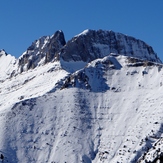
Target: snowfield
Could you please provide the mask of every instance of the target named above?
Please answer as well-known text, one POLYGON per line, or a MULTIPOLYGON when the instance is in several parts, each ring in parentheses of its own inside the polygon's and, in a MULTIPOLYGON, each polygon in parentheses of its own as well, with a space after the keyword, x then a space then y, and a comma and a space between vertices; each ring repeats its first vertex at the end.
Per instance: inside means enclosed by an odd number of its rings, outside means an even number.
MULTIPOLYGON (((113 54, 104 58, 95 60, 85 65, 82 63, 75 66, 74 62, 65 63, 53 62, 22 73, 10 78, 0 81, 0 154, 4 155, 3 163, 18 163, 92 163, 136 163, 143 154, 152 148, 152 145, 162 137, 163 125, 163 88, 162 84, 163 80, 163 72, 162 65, 154 64, 150 66, 146 66, 145 60, 141 62, 145 65, 137 66, 130 62, 127 56, 113 54), (74 65, 71 69, 72 64, 74 65)), ((147 161, 152 160, 153 156, 152 153, 147 159, 147 161)))

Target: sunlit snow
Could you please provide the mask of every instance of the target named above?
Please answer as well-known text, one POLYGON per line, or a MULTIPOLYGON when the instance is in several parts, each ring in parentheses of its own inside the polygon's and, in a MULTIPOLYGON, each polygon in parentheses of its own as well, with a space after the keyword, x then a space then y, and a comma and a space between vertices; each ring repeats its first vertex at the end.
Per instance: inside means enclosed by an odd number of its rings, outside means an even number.
MULTIPOLYGON (((1 82, 0 87, 0 104, 1 108, 0 115, 0 131, 0 151, 5 157, 4 162, 43 163, 47 162, 49 163, 56 162, 60 163, 65 162, 90 162, 95 163, 99 162, 114 163, 120 162, 125 163, 135 161, 142 155, 146 148, 150 148, 157 139, 163 117, 163 112, 162 108, 163 104, 162 100, 163 96, 162 83, 163 70, 156 65, 146 67, 142 66, 137 67, 131 66, 126 66, 129 64, 127 57, 119 55, 114 58, 114 54, 103 59, 98 59, 84 66, 82 70, 80 65, 77 69, 85 72, 89 79, 90 88, 97 84, 101 81, 106 83, 110 88, 102 92, 96 91, 95 93, 93 89, 83 89, 79 87, 72 86, 62 89, 57 83, 64 83, 69 73, 62 69, 59 62, 49 63, 46 65, 38 67, 1 82), (112 60, 111 65, 106 64, 106 60, 112 60), (146 70, 146 74, 141 73, 146 70), (94 80, 91 82, 92 75, 94 80), (97 72, 103 72, 100 74, 97 72)), ((162 137, 161 132, 158 137, 162 137)), ((71 66, 70 62, 67 67, 71 66)))

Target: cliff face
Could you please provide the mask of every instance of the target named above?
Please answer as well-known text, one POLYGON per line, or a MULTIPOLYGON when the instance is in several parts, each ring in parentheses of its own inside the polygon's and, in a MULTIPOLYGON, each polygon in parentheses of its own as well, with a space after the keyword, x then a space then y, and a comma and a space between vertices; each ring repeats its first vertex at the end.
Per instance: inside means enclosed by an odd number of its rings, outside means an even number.
POLYGON ((50 62, 53 60, 58 58, 57 56, 57 55, 61 49, 66 43, 63 32, 62 31, 58 31, 53 35, 51 37, 49 43, 47 46, 48 49, 47 50, 45 59, 45 63, 50 62), (56 56, 57 58, 55 58, 56 56))
MULTIPOLYGON (((44 36, 33 42, 31 46, 29 46, 25 52, 15 61, 14 66, 14 71, 9 72, 7 73, 12 75, 16 74, 21 73, 30 69, 33 69, 41 65, 45 65, 47 63, 55 61, 63 61, 67 63, 71 61, 77 64, 79 63, 75 61, 79 61, 84 62, 85 65, 90 62, 96 59, 105 57, 113 53, 117 55, 122 55, 136 58, 147 61, 153 62, 162 63, 154 51, 152 47, 148 45, 144 42, 133 37, 111 31, 97 30, 86 30, 79 34, 74 37, 66 43, 63 32, 59 30, 55 32, 52 36, 44 36)), ((0 51, 0 56, 7 56, 7 53, 3 50, 0 51)), ((63 68, 66 66, 62 64, 63 68)), ((76 70, 82 67, 80 66, 76 70)), ((10 70, 13 66, 12 64, 10 70)), ((7 66, 10 67, 10 65, 7 66)), ((72 65, 69 66, 72 67, 72 65)), ((9 57, 4 57, 7 58, 9 57)))
POLYGON ((157 56, 152 47, 148 45, 144 42, 133 37, 111 31, 97 30, 86 30, 74 37, 66 43, 63 32, 61 31, 57 31, 51 36, 44 36, 37 40, 33 42, 31 46, 22 54, 18 61, 19 72, 27 71, 28 70, 55 60, 59 60, 61 57, 65 62, 74 61, 78 61, 89 62, 99 58, 103 58, 111 53, 121 54, 122 55, 134 57, 144 60, 161 63, 161 60, 157 56))
POLYGON ((20 72, 22 72, 31 69, 35 68, 35 67, 40 65, 43 64, 50 62, 55 59, 55 54, 64 46, 66 42, 65 43, 64 35, 62 31, 56 31, 51 37, 49 36, 44 36, 32 43, 33 44, 29 47, 28 47, 27 51, 25 51, 19 59, 19 68, 20 72))
POLYGON ((97 31, 93 30, 85 30, 85 31, 78 35, 74 37, 69 41, 67 43, 61 52, 61 57, 66 61, 80 61, 89 62, 95 59, 99 58, 103 58, 103 57, 108 55, 111 53, 121 54, 122 55, 135 57, 150 61, 157 62, 161 63, 160 59, 159 59, 154 51, 151 46, 148 45, 144 42, 133 37, 127 36, 123 34, 119 33, 116 33, 112 31, 108 31, 98 30, 97 31))

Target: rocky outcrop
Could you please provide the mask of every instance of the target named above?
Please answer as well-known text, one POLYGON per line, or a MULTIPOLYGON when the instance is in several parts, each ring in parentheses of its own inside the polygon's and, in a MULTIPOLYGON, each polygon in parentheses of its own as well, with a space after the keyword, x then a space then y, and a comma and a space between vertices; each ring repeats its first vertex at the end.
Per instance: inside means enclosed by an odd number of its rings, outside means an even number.
POLYGON ((161 139, 158 139, 158 141, 154 143, 151 149, 144 153, 138 161, 137 163, 162 163, 163 161, 163 138, 159 138, 161 139))
POLYGON ((63 60, 68 61, 80 61, 89 62, 93 60, 98 58, 102 58, 110 54, 111 53, 121 54, 122 55, 135 57, 150 61, 155 62, 161 63, 161 61, 157 56, 152 47, 148 45, 144 42, 133 37, 128 36, 120 33, 116 33, 112 31, 94 30, 85 30, 85 31, 78 35, 74 37, 69 41, 68 41, 66 45, 62 50, 60 55, 63 60))
POLYGON ((108 85, 107 87, 105 76, 104 78, 106 72, 114 69, 115 70, 120 70, 122 67, 115 57, 111 56, 107 56, 102 59, 97 59, 91 62, 82 69, 70 75, 63 81, 59 83, 57 83, 58 88, 63 89, 67 88, 74 87, 85 89, 88 89, 93 92, 104 91, 108 91, 106 90, 110 89, 108 85))
POLYGON ((53 60, 56 55, 57 58, 57 54, 59 51, 66 43, 63 32, 62 31, 58 31, 53 35, 52 35, 49 42, 47 46, 47 51, 45 59, 45 63, 49 62, 53 60))
POLYGON ((63 32, 61 31, 56 31, 55 34, 50 37, 51 36, 44 36, 37 40, 33 42, 31 46, 25 51, 19 59, 19 68, 20 72, 22 72, 31 69, 35 68, 35 67, 52 61, 53 59, 54 61, 55 54, 66 44, 63 32))
POLYGON ((137 67, 144 66, 145 67, 150 66, 154 66, 154 65, 160 68, 159 69, 163 68, 162 67, 162 64, 153 62, 151 61, 139 59, 138 58, 128 57, 127 60, 127 66, 130 67, 137 67))

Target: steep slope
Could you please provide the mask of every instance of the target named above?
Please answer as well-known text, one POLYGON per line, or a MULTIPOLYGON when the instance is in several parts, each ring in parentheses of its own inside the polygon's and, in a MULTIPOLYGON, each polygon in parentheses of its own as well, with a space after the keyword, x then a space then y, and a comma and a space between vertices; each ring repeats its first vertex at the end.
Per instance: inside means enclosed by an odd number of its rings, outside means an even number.
MULTIPOLYGON (((111 56, 106 58, 94 61, 82 70, 75 73, 72 78, 68 73, 66 78, 57 82, 51 91, 40 97, 25 100, 18 102, 11 108, 11 106, 4 112, 1 111, 0 122, 1 120, 1 139, 0 146, 6 161, 15 162, 37 162, 39 163, 48 162, 108 162, 112 163, 117 162, 136 162, 143 152, 150 148, 155 140, 162 135, 162 130, 160 130, 162 122, 162 78, 163 72, 159 65, 145 66, 135 67, 135 63, 131 65, 131 60, 124 56, 111 56), (95 87, 94 83, 103 87, 101 92, 95 87), (87 77, 80 77, 84 72, 87 77), (92 82, 86 78, 94 79, 92 82), (80 85, 72 83, 79 83, 80 80, 80 85), (89 87, 83 87, 88 85, 89 83, 89 87), (143 74, 144 70, 147 73, 143 74)), ((146 63, 143 60, 144 66, 146 63)))
POLYGON ((111 53, 121 54, 127 56, 135 57, 146 60, 161 63, 160 59, 159 59, 154 51, 151 46, 148 45, 144 42, 140 40, 133 37, 124 35, 125 34, 118 33, 111 31, 97 30, 85 30, 85 31, 78 35, 74 37, 69 41, 67 42, 66 46, 62 49, 61 53, 61 57, 66 61, 80 61, 89 62, 95 59, 104 57, 111 53))
POLYGON ((17 59, 14 57, 8 54, 3 50, 0 50, 0 71, 2 75, 0 80, 4 80, 13 76, 15 76, 23 72, 25 72, 31 69, 34 69, 40 66, 42 66, 50 62, 57 61, 58 59, 58 54, 62 47, 66 44, 63 32, 60 30, 58 31, 57 31, 51 36, 44 36, 33 42, 31 46, 29 46, 25 52, 17 59))
POLYGON ((59 62, 53 62, 53 64, 51 63, 45 65, 41 67, 38 67, 33 70, 25 72, 22 73, 4 80, 0 81, 0 102, 1 110, 3 110, 13 105, 17 102, 24 99, 28 99, 44 95, 52 89, 58 81, 59 80, 65 77, 68 73, 64 70, 61 67, 59 62))
POLYGON ((151 47, 139 40, 109 31, 98 31, 88 30, 76 36, 65 45, 63 33, 59 30, 51 37, 43 37, 37 41, 17 60, 12 57, 1 50, 0 55, 0 63, 5 62, 9 64, 0 71, 3 72, 8 68, 8 75, 1 76, 0 88, 0 161, 15 163, 64 163, 76 163, 80 162, 85 163, 132 163, 150 161, 156 160, 162 156, 162 147, 159 143, 161 139, 163 131, 162 103, 163 93, 162 88, 163 78, 163 71, 161 62, 151 47), (156 140, 156 150, 161 149, 158 153, 158 157, 153 157, 153 146, 156 140), (34 63, 34 68, 29 66, 31 62, 34 63), (148 158, 144 153, 149 151, 148 158), (128 50, 130 45, 133 49, 128 50), (113 50, 109 51, 111 46, 113 50), (81 39, 84 46, 80 42, 81 39), (6 60, 9 56, 9 61, 6 60))
POLYGON ((14 73, 17 66, 16 65, 16 58, 12 56, 11 55, 6 53, 5 50, 0 50, 0 75, 1 73, 0 77, 0 81, 2 81, 6 79, 7 78, 11 77, 14 73))
POLYGON ((55 58, 55 54, 60 51, 61 48, 66 44, 63 32, 61 31, 56 31, 51 37, 49 36, 44 36, 32 43, 32 44, 22 55, 19 59, 19 66, 20 72, 26 71, 30 69, 32 69, 40 65, 42 65, 49 62, 53 61, 55 58))

